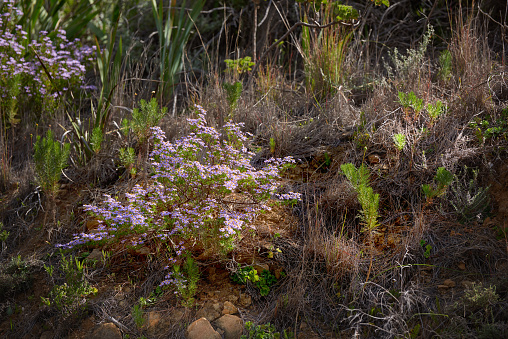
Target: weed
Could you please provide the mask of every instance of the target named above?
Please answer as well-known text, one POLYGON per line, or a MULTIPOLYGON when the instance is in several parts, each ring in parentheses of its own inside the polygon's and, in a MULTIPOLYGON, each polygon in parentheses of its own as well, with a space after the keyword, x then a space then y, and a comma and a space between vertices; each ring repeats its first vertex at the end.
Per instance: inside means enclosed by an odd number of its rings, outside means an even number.
POLYGON ((443 51, 442 51, 439 57, 439 63, 440 69, 438 74, 440 78, 444 81, 446 81, 451 78, 452 68, 452 56, 449 50, 445 50, 443 51))
POLYGON ((131 147, 126 148, 128 149, 122 148, 119 149, 119 155, 121 163, 132 177, 136 176, 137 171, 135 165, 136 158, 135 157, 135 152, 133 148, 131 147))
POLYGON ((6 247, 6 242, 9 236, 10 232, 6 231, 8 230, 3 230, 4 225, 2 224, 4 223, 0 222, 0 238, 1 248, 1 253, 3 253, 5 251, 6 247))
MULTIPOLYGON (((65 314, 68 314, 73 312, 86 304, 86 297, 92 294, 96 294, 98 291, 95 287, 91 286, 85 277, 87 268, 85 264, 81 262, 76 258, 71 255, 68 259, 62 254, 61 256, 60 269, 65 276, 64 283, 55 285, 51 291, 48 297, 40 297, 44 305, 51 306, 55 306, 57 309, 65 314)), ((54 277, 54 268, 51 266, 45 266, 45 269, 52 278, 54 277)))
POLYGON ((141 305, 137 304, 133 306, 131 312, 132 317, 135 323, 137 328, 141 328, 144 324, 146 320, 143 315, 144 315, 144 313, 141 305))
POLYGON ((361 216, 364 226, 362 231, 373 231, 378 225, 377 219, 378 217, 379 195, 374 193, 372 188, 369 186, 370 178, 370 172, 366 166, 362 164, 358 169, 350 163, 340 165, 340 167, 343 173, 351 183, 358 195, 358 199, 362 207, 361 216))
POLYGON ((253 65, 254 67, 255 63, 251 61, 251 57, 249 56, 245 56, 247 57, 236 59, 228 59, 224 60, 226 64, 226 72, 234 76, 236 75, 240 75, 247 72, 251 71, 253 65))
POLYGON ((406 137, 404 134, 398 133, 393 136, 393 140, 398 151, 402 151, 406 144, 406 137))
POLYGON ((267 270, 263 270, 259 275, 257 270, 250 266, 246 266, 238 269, 231 277, 232 281, 236 283, 242 284, 246 284, 248 282, 252 283, 259 291, 261 296, 267 296, 270 291, 270 287, 277 283, 277 279, 271 272, 267 270))
POLYGON ((60 179, 62 171, 67 165, 70 149, 70 144, 66 143, 62 145, 54 140, 53 133, 49 129, 46 136, 42 141, 39 135, 34 146, 35 171, 38 181, 44 191, 53 196, 58 190, 58 182, 60 179))
POLYGON ((187 252, 187 256, 183 266, 177 265, 173 265, 173 271, 166 275, 165 280, 159 285, 162 286, 174 285, 176 289, 175 293, 179 295, 183 300, 183 304, 188 307, 194 305, 194 296, 197 290, 197 283, 199 280, 199 269, 192 257, 187 252))
POLYGON ((426 241, 422 239, 421 241, 420 239, 420 245, 424 250, 424 257, 427 259, 431 258, 430 257, 430 253, 432 249, 432 247, 431 245, 426 243, 426 241))
POLYGON ((445 194, 449 185, 451 184, 454 178, 453 174, 445 169, 444 167, 439 167, 436 174, 434 178, 435 182, 433 185, 426 184, 422 185, 422 190, 426 198, 427 203, 431 203, 435 197, 439 197, 445 194))
POLYGON ((282 334, 276 331, 275 326, 269 323, 262 325, 256 325, 249 321, 245 322, 245 328, 248 333, 247 335, 242 335, 240 339, 290 339, 294 338, 293 332, 286 332, 286 330, 283 331, 282 334))
POLYGON ((474 169, 472 171, 472 176, 468 181, 466 177, 469 173, 468 168, 464 167, 464 176, 460 177, 456 175, 453 183, 450 187, 453 194, 450 202, 455 210, 460 222, 469 222, 478 217, 480 218, 484 217, 490 210, 490 204, 489 187, 480 187, 478 183, 478 175, 479 171, 474 169))
POLYGON ((397 48, 394 49, 393 53, 389 53, 392 62, 394 66, 393 68, 387 63, 385 61, 385 67, 387 70, 389 78, 394 78, 396 75, 402 78, 406 78, 415 72, 416 69, 422 65, 423 59, 431 38, 434 33, 434 30, 432 26, 429 26, 425 34, 421 43, 417 49, 409 49, 406 56, 404 56, 399 53, 397 48))
POLYGON ((27 289, 31 286, 32 280, 31 273, 33 265, 29 262, 22 259, 20 255, 11 258, 11 259, 8 263, 0 265, 0 297, 4 298, 10 295, 12 295, 27 289))
POLYGON ((148 102, 142 99, 139 103, 139 108, 134 108, 132 112, 132 120, 127 122, 123 122, 122 125, 129 126, 138 139, 141 144, 145 143, 150 135, 150 129, 158 125, 162 118, 166 115, 167 111, 166 107, 159 109, 157 99, 153 98, 148 102))

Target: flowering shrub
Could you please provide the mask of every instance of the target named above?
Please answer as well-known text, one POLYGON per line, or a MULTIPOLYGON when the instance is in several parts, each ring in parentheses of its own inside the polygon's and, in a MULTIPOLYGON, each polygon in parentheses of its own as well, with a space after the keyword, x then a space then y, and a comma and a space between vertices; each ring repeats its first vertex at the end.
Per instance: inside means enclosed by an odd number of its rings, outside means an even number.
POLYGON ((12 117, 17 103, 21 103, 26 100, 30 100, 32 107, 35 102, 41 109, 52 112, 56 106, 55 99, 71 88, 81 84, 85 70, 84 62, 90 59, 94 49, 86 46, 81 46, 78 40, 70 42, 66 38, 64 30, 58 30, 54 42, 47 36, 47 32, 41 31, 38 40, 28 41, 27 32, 23 31, 21 26, 16 23, 23 14, 14 4, 14 0, 6 0, 0 7, 0 88, 2 107, 12 117))
POLYGON ((277 182, 280 178, 280 171, 293 163, 291 158, 265 160, 265 167, 257 171, 249 162, 254 154, 248 151, 244 144, 247 140, 247 135, 240 130, 241 124, 228 123, 224 125, 222 133, 206 124, 206 112, 200 106, 196 106, 199 113, 197 119, 188 119, 193 131, 187 136, 173 143, 166 141, 164 133, 159 127, 152 128, 152 140, 155 145, 151 155, 152 174, 149 185, 145 188, 138 185, 134 187, 132 192, 125 195, 126 200, 123 204, 119 199, 107 195, 103 206, 85 206, 85 210, 89 211, 101 220, 99 228, 94 234, 83 233, 75 236, 74 240, 59 247, 68 248, 93 241, 109 242, 118 241, 133 246, 139 246, 149 240, 169 241, 178 257, 188 244, 197 243, 208 249, 224 252, 232 250, 242 228, 252 221, 259 212, 270 209, 266 201, 272 197, 286 200, 299 199, 299 194, 293 192, 277 195, 277 182))

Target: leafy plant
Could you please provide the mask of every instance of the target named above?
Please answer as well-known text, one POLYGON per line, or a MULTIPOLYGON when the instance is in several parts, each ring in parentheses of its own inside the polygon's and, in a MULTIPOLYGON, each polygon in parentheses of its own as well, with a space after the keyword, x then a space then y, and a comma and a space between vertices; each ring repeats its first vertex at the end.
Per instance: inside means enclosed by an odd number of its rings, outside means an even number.
POLYGON ((362 164, 358 169, 350 163, 340 165, 340 167, 343 173, 351 183, 358 195, 358 199, 362 208, 361 214, 360 216, 364 226, 362 231, 373 231, 378 225, 377 219, 378 217, 379 194, 375 194, 370 186, 370 172, 366 166, 362 164))
POLYGON ((438 74, 441 79, 445 81, 449 79, 451 77, 452 67, 452 56, 449 50, 445 50, 443 51, 442 51, 439 57, 439 61, 440 69, 438 74))
POLYGON ((426 259, 430 258, 430 253, 432 249, 432 247, 431 245, 426 243, 426 241, 422 239, 420 242, 421 247, 424 249, 424 256, 426 259))
POLYGON ((445 108, 444 106, 443 108, 443 103, 439 100, 434 104, 430 104, 430 102, 427 106, 427 111, 432 120, 433 121, 437 120, 440 115, 444 112, 445 108))
POLYGON ((423 103, 423 99, 418 98, 415 93, 412 91, 409 93, 398 92, 399 101, 402 106, 403 106, 405 110, 410 107, 413 109, 416 114, 420 113, 424 107, 423 103))
MULTIPOLYGON (((41 297, 43 303, 48 306, 54 306, 59 310, 65 313, 71 313, 86 303, 86 297, 92 294, 96 294, 98 291, 95 287, 91 286, 85 277, 87 268, 83 261, 81 262, 76 258, 71 255, 68 259, 62 254, 60 265, 60 269, 64 276, 64 283, 55 285, 47 298, 41 297)), ((44 267, 53 279, 53 267, 44 267)))
POLYGON ((423 59, 431 38, 434 33, 433 27, 429 25, 421 43, 417 49, 409 49, 406 56, 399 54, 397 47, 396 49, 395 47, 393 53, 389 53, 392 62, 394 67, 390 66, 388 63, 385 63, 385 68, 387 69, 389 77, 392 78, 396 76, 396 75, 402 78, 406 78, 415 73, 417 74, 416 70, 422 65, 423 59))
POLYGON ((403 134, 398 133, 393 136, 393 138, 396 148, 400 151, 402 151, 406 144, 406 138, 404 134, 403 134))
POLYGON ((143 326, 146 321, 147 320, 143 317, 144 313, 141 305, 139 304, 135 304, 132 308, 131 314, 133 319, 135 323, 137 328, 141 328, 143 326))
POLYGON ((166 115, 167 111, 166 107, 159 109, 157 99, 153 98, 147 103, 144 99, 140 100, 139 105, 140 108, 134 108, 132 112, 132 119, 124 124, 129 126, 136 136, 141 143, 145 143, 151 134, 150 129, 158 125, 162 118, 166 115))
POLYGON ((477 138, 479 143, 483 145, 486 141, 491 140, 495 140, 499 138, 508 138, 508 107, 502 110, 499 118, 495 120, 489 116, 484 118, 476 117, 469 125, 470 128, 472 128, 477 138))
POLYGON ((478 170, 472 170, 472 176, 468 181, 467 176, 471 174, 466 166, 464 169, 464 175, 461 177, 455 176, 455 179, 453 183, 450 187, 453 194, 450 202, 454 208, 458 217, 461 222, 469 222, 479 216, 484 216, 490 209, 490 204, 489 187, 480 187, 478 183, 478 170))
POLYGON ((243 87, 242 82, 238 81, 237 81, 233 83, 227 83, 227 82, 223 84, 223 88, 225 89, 227 98, 230 108, 230 115, 231 117, 232 113, 236 108, 238 104, 238 100, 240 99, 243 89, 243 87))
POLYGON ((197 290, 197 283, 199 280, 199 269, 193 258, 192 258, 188 252, 183 266, 177 265, 173 265, 173 271, 166 275, 165 280, 159 285, 162 286, 174 285, 176 289, 176 293, 183 299, 183 304, 188 307, 192 306, 194 303, 194 296, 197 290))
POLYGON ((226 59, 224 60, 226 64, 226 72, 234 76, 236 75, 240 75, 247 72, 251 71, 253 65, 254 67, 255 63, 251 61, 251 56, 247 56, 242 58, 236 59, 226 59))
POLYGON ((120 160, 122 164, 132 176, 135 176, 137 172, 135 165, 135 152, 133 148, 131 147, 126 148, 128 149, 122 148, 120 148, 119 152, 120 160))
POLYGON ((256 325, 249 321, 245 322, 245 328, 248 334, 246 335, 242 335, 240 339, 290 339, 294 338, 293 332, 286 332, 286 330, 283 331, 282 334, 276 331, 275 326, 269 323, 262 325, 256 325))
POLYGON ((422 185, 422 190, 426 198, 429 204, 433 198, 443 196, 446 192, 448 187, 452 182, 454 177, 452 173, 448 171, 443 167, 439 167, 436 174, 434 178, 435 182, 433 185, 426 184, 422 185))
POLYGON ((277 278, 268 270, 263 270, 259 275, 257 270, 250 266, 246 266, 238 269, 231 277, 232 281, 239 284, 245 284, 248 282, 252 283, 259 291, 261 296, 267 296, 270 291, 270 287, 277 283, 277 278))
POLYGON ((70 144, 66 143, 62 145, 58 142, 54 140, 53 133, 49 129, 46 136, 41 140, 40 136, 38 136, 34 147, 35 172, 39 183, 45 192, 52 195, 58 191, 58 182, 61 176, 61 172, 67 165, 70 149, 70 144))

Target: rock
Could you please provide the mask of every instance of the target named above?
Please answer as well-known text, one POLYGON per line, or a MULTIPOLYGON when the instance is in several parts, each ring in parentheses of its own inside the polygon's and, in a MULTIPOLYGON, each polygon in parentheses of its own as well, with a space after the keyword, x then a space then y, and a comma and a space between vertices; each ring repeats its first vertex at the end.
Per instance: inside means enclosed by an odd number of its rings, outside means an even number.
POLYGON ((102 251, 97 248, 95 248, 86 258, 87 261, 99 261, 103 260, 103 255, 102 251))
POLYGON ((215 320, 221 316, 220 309, 220 305, 218 309, 218 311, 216 306, 210 302, 208 302, 196 313, 196 317, 200 318, 204 318, 211 322, 215 320))
POLYGON ((222 313, 223 315, 230 314, 236 314, 238 311, 237 307, 233 306, 235 305, 228 301, 227 301, 223 303, 225 304, 224 305, 222 313))
POLYGON ((186 339, 222 339, 220 334, 214 330, 209 321, 205 318, 200 318, 192 323, 186 330, 186 339))
POLYGON ((161 320, 161 316, 160 312, 152 311, 145 314, 145 322, 143 326, 147 331, 150 335, 151 335, 155 334, 158 326, 161 320))
POLYGON ((446 279, 443 283, 443 285, 445 285, 450 288, 452 288, 456 286, 456 283, 452 280, 450 279, 446 279))
POLYGON ((302 322, 300 325, 300 330, 297 337, 299 339, 318 339, 319 337, 306 322, 302 322))
POLYGON ((458 264, 458 268, 461 270, 465 270, 466 268, 466 267, 464 262, 462 262, 458 264))
POLYGON ((243 332, 244 326, 242 319, 233 315, 227 314, 216 320, 216 326, 224 331, 224 339, 239 339, 243 332))
POLYGON ((446 285, 439 285, 437 286, 440 292, 444 292, 448 290, 449 287, 446 285))
POLYGON ((88 339, 102 339, 106 338, 111 339, 122 339, 122 334, 120 330, 112 323, 103 323, 98 326, 87 338, 88 339))
POLYGON ((250 295, 246 294, 241 294, 239 302, 243 307, 247 307, 251 305, 252 301, 252 299, 250 295))
POLYGON ((235 295, 231 294, 227 296, 226 299, 232 303, 236 303, 238 301, 239 297, 235 295))
POLYGON ((173 310, 170 316, 170 321, 174 323, 176 323, 182 321, 182 320, 187 313, 187 309, 183 308, 178 308, 173 310))
POLYGON ((148 247, 144 246, 140 248, 135 250, 135 253, 138 255, 146 255, 150 254, 150 249, 148 247))
POLYGON ((277 268, 276 270, 275 268, 274 274, 277 280, 279 280, 281 278, 283 271, 284 273, 283 268, 277 268))
POLYGON ((379 155, 377 154, 372 154, 367 157, 368 162, 372 165, 372 164, 376 164, 380 163, 381 160, 379 155))
POLYGON ((268 270, 269 272, 269 266, 267 264, 261 263, 255 263, 253 266, 253 267, 257 272, 258 275, 262 273, 264 270, 268 270))

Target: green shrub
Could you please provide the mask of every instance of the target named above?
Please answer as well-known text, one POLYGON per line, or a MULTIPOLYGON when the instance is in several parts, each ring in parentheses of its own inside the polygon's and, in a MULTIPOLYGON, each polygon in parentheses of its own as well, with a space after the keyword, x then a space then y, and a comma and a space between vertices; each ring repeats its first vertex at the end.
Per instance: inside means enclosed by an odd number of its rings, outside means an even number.
POLYGON ((460 178, 456 175, 454 182, 450 187, 453 194, 450 202, 454 208, 460 222, 469 222, 473 220, 478 216, 483 217, 490 211, 490 201, 489 190, 490 186, 486 187, 480 187, 478 183, 478 170, 472 170, 472 177, 468 181, 465 177, 469 174, 467 166, 465 168, 464 175, 460 178))
POLYGON ((287 333, 285 329, 282 333, 276 332, 275 326, 269 323, 262 325, 256 325, 249 321, 245 322, 245 328, 249 334, 245 335, 241 335, 241 339, 289 339, 294 338, 293 332, 288 332, 287 333))
POLYGON ((144 143, 150 135, 150 129, 158 125, 160 121, 165 115, 167 112, 167 108, 165 107, 161 109, 158 108, 158 103, 156 99, 152 98, 148 103, 144 100, 140 100, 139 104, 140 108, 134 108, 132 114, 132 120, 127 124, 136 136, 140 142, 140 143, 144 143))
POLYGON ((45 192, 51 194, 55 194, 58 190, 58 181, 60 180, 62 171, 67 165, 70 149, 70 144, 66 143, 62 145, 58 142, 54 140, 53 133, 49 129, 46 136, 42 141, 39 135, 34 146, 34 151, 35 171, 38 182, 45 192))
POLYGON ((259 291, 261 296, 266 296, 269 294, 271 286, 275 285, 277 283, 277 279, 271 272, 267 270, 263 270, 259 275, 257 270, 250 266, 246 266, 238 269, 231 277, 232 281, 239 284, 245 284, 249 282, 253 284, 259 291))
POLYGON ((30 262, 22 259, 20 255, 12 257, 10 261, 4 264, 0 264, 0 298, 4 298, 10 295, 14 295, 24 290, 29 289, 32 283, 32 279, 31 274, 33 266, 30 262))
MULTIPOLYGON (((54 306, 65 314, 71 313, 86 304, 86 297, 91 294, 96 294, 98 290, 94 287, 90 285, 86 278, 87 266, 71 255, 68 259, 62 254, 60 265, 61 272, 65 275, 63 284, 55 284, 47 298, 41 297, 43 304, 50 306, 54 306)), ((54 266, 44 266, 45 270, 52 279, 54 279, 54 266)))
POLYGON ((453 174, 445 169, 444 167, 439 167, 437 171, 436 175, 433 180, 435 181, 433 185, 426 184, 422 185, 422 190, 427 200, 427 204, 431 202, 433 198, 443 196, 446 192, 448 187, 452 182, 454 178, 453 174))
POLYGON ((377 219, 378 217, 379 194, 375 194, 369 185, 370 179, 370 172, 366 166, 362 164, 358 169, 350 163, 340 165, 341 170, 350 182, 358 195, 358 199, 362 207, 361 216, 360 216, 364 226, 362 231, 373 231, 378 225, 377 219))

